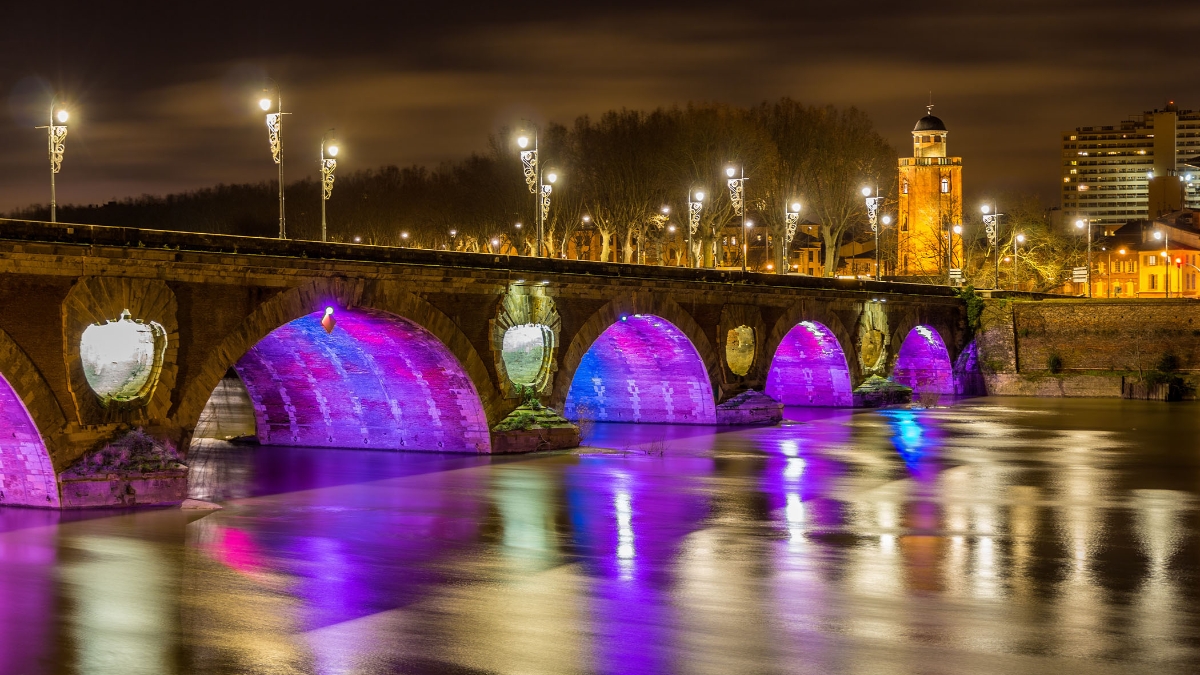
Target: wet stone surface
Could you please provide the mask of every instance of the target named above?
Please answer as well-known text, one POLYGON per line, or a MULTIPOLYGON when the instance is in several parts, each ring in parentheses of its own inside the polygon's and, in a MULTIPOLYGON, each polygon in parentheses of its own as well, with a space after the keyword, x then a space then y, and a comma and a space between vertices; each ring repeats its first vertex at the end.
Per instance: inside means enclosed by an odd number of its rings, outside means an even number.
POLYGON ((1187 673, 1200 657, 1200 452, 1200 405, 1108 400, 971 399, 927 410, 892 409, 854 412, 789 408, 781 426, 735 430, 679 426, 595 424, 579 452, 506 458, 243 446, 208 440, 190 452, 193 497, 222 502, 222 511, 57 512, 0 507, 0 673, 42 673, 1187 673))

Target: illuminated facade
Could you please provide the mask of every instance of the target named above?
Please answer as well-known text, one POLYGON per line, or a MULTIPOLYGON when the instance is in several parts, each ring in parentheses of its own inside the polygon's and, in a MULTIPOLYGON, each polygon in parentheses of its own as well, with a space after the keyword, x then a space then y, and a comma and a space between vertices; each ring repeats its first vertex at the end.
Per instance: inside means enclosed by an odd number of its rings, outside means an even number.
POLYGON ((1131 117, 1118 125, 1078 127, 1062 134, 1062 210, 1069 219, 1085 218, 1098 225, 1122 224, 1131 220, 1151 218, 1185 207, 1200 209, 1200 183, 1190 179, 1200 179, 1200 172, 1192 164, 1200 152, 1200 111, 1179 110, 1172 102, 1162 110, 1155 110, 1131 117))
POLYGON ((962 239, 954 236, 953 251, 948 251, 948 238, 953 226, 962 224, 962 159, 947 155, 947 130, 943 122, 930 113, 919 120, 912 133, 914 148, 913 157, 899 159, 899 184, 897 238, 898 275, 927 277, 945 275, 948 266, 962 267, 962 239))

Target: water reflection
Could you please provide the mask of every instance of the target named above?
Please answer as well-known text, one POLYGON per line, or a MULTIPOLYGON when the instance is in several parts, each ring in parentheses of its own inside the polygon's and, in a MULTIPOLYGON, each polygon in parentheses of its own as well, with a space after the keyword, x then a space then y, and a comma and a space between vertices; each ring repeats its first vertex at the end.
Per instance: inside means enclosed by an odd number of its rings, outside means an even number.
POLYGON ((1111 401, 978 400, 928 410, 788 412, 789 421, 777 427, 738 430, 600 425, 590 447, 577 453, 507 459, 210 445, 196 455, 206 467, 192 492, 226 500, 223 512, 58 513, 0 509, 0 672, 302 672, 707 673, 1126 672, 1182 669, 1198 657, 1197 537, 1200 460, 1187 440, 1200 431, 1200 406, 1111 401))

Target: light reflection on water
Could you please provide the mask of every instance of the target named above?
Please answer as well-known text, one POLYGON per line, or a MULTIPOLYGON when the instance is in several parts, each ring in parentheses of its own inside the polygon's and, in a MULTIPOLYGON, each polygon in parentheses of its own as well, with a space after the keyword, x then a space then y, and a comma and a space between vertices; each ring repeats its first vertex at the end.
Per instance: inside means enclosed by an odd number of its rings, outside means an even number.
POLYGON ((1198 500, 1200 405, 1087 400, 975 399, 932 410, 788 411, 791 421, 778 427, 715 431, 711 428, 597 425, 590 447, 576 453, 501 459, 388 453, 208 445, 194 452, 195 495, 228 500, 226 510, 206 515, 176 511, 63 513, 0 509, 0 672, 622 673, 843 673, 1184 672, 1200 655, 1198 500))

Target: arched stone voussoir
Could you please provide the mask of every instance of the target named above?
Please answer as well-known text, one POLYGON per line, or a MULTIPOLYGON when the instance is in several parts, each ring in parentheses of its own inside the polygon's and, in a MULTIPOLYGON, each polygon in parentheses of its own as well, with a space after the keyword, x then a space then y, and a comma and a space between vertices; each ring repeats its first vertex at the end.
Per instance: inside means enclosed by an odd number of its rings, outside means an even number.
POLYGON ((623 316, 640 314, 657 316, 671 323, 686 336, 701 358, 713 393, 721 391, 721 361, 711 341, 691 315, 672 299, 662 294, 647 292, 627 294, 614 299, 596 311, 570 339, 569 345, 562 353, 560 365, 555 377, 551 406, 562 411, 565 404, 575 375, 584 356, 599 337, 623 316))
POLYGON ((193 430, 209 397, 230 367, 274 330, 290 322, 328 307, 369 309, 387 313, 412 321, 440 340, 457 359, 474 386, 490 425, 503 417, 498 395, 483 360, 457 325, 442 312, 406 289, 401 282, 352 280, 331 278, 314 281, 273 296, 261 305, 213 351, 192 381, 187 384, 173 418, 183 428, 193 430))
POLYGON ((889 307, 888 322, 891 329, 887 367, 889 375, 893 372, 904 341, 916 326, 925 326, 935 331, 947 350, 952 364, 965 345, 960 345, 957 336, 956 327, 948 317, 916 307, 909 307, 901 309, 889 307))
POLYGON ((764 345, 766 362, 768 370, 782 342, 792 329, 804 321, 810 321, 821 324, 832 333, 843 353, 851 376, 852 386, 857 386, 863 379, 858 350, 858 346, 843 321, 835 311, 825 302, 802 299, 790 306, 785 313, 776 320, 764 345))
POLYGON ((0 440, 0 504, 19 504, 25 506, 56 508, 60 505, 57 475, 78 457, 65 437, 66 417, 51 389, 40 372, 25 352, 8 334, 0 330, 0 400, 8 399, 0 408, 0 421, 4 422, 0 440))

